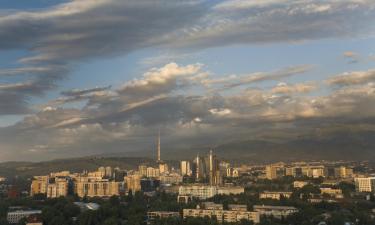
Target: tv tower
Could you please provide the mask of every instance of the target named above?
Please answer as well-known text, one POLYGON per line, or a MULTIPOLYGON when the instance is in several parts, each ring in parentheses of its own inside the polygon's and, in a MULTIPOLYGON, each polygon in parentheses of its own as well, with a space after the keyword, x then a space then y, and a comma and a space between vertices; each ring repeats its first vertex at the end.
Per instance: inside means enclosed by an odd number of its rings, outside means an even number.
POLYGON ((157 162, 161 162, 161 152, 160 137, 160 129, 159 129, 158 133, 158 137, 157 152, 157 162))

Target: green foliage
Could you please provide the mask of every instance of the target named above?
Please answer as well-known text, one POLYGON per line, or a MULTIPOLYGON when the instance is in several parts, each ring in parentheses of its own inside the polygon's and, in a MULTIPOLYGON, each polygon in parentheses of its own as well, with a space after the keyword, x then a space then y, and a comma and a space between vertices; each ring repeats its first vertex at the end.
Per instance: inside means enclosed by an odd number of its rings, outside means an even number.
MULTIPOLYGON (((147 221, 146 215, 148 211, 168 211, 181 212, 183 208, 194 208, 198 202, 197 200, 188 204, 176 203, 176 194, 158 193, 156 196, 148 197, 139 192, 127 196, 118 197, 114 195, 108 199, 98 198, 85 198, 84 201, 97 203, 101 206, 97 211, 87 210, 82 211, 73 203, 78 199, 74 197, 39 200, 39 198, 28 198, 8 199, 0 201, 0 225, 8 225, 5 218, 9 206, 22 206, 37 209, 42 209, 42 218, 45 225, 145 225, 147 221)), ((295 198, 287 199, 283 199, 279 201, 267 199, 259 199, 257 192, 247 192, 243 194, 235 195, 219 195, 207 200, 224 204, 225 209, 228 204, 246 204, 250 211, 255 204, 288 205, 298 207, 299 212, 286 218, 279 219, 270 217, 262 218, 260 225, 315 225, 322 221, 326 221, 328 225, 344 224, 343 222, 353 222, 357 221, 355 225, 371 225, 375 224, 375 220, 371 216, 371 209, 375 208, 375 203, 370 201, 352 201, 349 198, 339 203, 334 203, 322 202, 318 204, 311 204, 299 198, 299 194, 306 195, 313 193, 318 193, 319 189, 314 185, 309 185, 294 191, 295 198)), ((157 219, 151 222, 152 225, 219 225, 218 221, 214 218, 167 218, 165 219, 157 219)), ((251 221, 241 221, 236 223, 224 223, 221 225, 252 225, 251 221)), ((352 188, 346 184, 339 184, 348 188, 352 188)))

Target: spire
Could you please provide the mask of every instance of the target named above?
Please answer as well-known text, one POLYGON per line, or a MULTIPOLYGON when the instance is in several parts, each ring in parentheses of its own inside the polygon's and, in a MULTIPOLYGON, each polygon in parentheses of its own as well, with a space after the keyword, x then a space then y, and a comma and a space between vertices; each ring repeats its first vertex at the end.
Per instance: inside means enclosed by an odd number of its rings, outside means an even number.
POLYGON ((161 160, 161 154, 160 139, 160 130, 159 128, 158 135, 158 139, 157 154, 157 161, 160 162, 161 160))

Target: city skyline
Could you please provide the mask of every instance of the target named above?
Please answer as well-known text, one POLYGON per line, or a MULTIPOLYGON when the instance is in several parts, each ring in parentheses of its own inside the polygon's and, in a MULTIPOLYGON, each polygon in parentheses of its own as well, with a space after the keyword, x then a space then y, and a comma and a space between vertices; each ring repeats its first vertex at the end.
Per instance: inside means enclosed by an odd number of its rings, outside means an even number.
MULTIPOLYGON (((164 149, 177 154, 199 148, 205 153, 210 147, 247 142, 280 144, 292 142, 295 148, 304 147, 306 143, 326 143, 327 152, 347 147, 352 151, 373 152, 374 143, 375 95, 375 2, 370 0, 315 1, 311 0, 225 1, 167 1, 63 0, 23 2, 4 0, 0 9, 0 161, 41 161, 54 159, 118 153, 148 152, 155 157, 155 136, 160 131, 164 149)), ((268 148, 260 145, 260 150, 268 148)), ((244 151, 251 149, 245 146, 244 151)))

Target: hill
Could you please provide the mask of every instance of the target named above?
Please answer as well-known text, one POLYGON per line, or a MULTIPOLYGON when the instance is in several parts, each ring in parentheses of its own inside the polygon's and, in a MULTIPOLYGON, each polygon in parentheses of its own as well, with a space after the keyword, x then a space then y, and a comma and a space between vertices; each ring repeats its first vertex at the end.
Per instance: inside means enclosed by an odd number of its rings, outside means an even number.
POLYGON ((61 159, 49 161, 39 162, 10 162, 0 163, 0 176, 12 176, 16 175, 21 176, 25 176, 44 175, 53 172, 67 170, 73 172, 81 172, 84 170, 92 171, 97 169, 98 167, 103 166, 119 167, 123 169, 132 169, 137 168, 138 165, 142 163, 150 164, 154 163, 152 159, 141 157, 102 157, 95 156, 91 157, 87 157, 67 159, 61 159))

